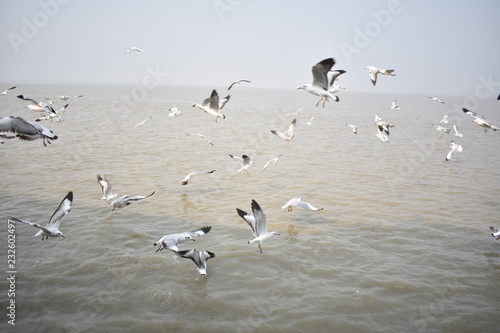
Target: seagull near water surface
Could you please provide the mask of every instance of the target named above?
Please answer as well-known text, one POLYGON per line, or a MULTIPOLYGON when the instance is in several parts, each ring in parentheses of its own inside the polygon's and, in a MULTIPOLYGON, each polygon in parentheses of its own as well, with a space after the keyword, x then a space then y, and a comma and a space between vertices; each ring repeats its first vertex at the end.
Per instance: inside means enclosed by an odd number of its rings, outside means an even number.
POLYGON ((251 207, 253 215, 249 214, 242 210, 238 208, 236 210, 240 217, 251 227, 253 234, 255 238, 247 242, 249 245, 254 243, 258 243, 258 248, 262 254, 262 249, 261 245, 263 241, 267 239, 280 234, 275 231, 268 232, 267 227, 267 223, 266 216, 259 204, 254 200, 251 201, 251 207))
POLYGON ((476 112, 463 108, 462 111, 471 117, 474 118, 473 122, 480 126, 484 128, 484 132, 487 133, 490 128, 494 131, 496 131, 500 128, 490 124, 488 120, 482 116, 478 115, 476 112))
POLYGON ((48 224, 46 226, 42 226, 39 224, 26 221, 12 217, 8 217, 16 222, 20 222, 29 225, 34 226, 40 230, 32 237, 42 235, 42 241, 51 237, 65 237, 59 229, 62 220, 70 211, 72 206, 73 198, 73 192, 69 191, 63 199, 49 220, 48 224))
POLYGON ((240 163, 242 167, 237 171, 240 172, 243 170, 249 175, 248 168, 255 162, 251 161, 250 157, 244 154, 240 157, 229 154, 230 157, 240 163))
POLYGON ((231 83, 231 84, 228 88, 227 90, 229 90, 236 84, 238 84, 242 82, 251 83, 251 81, 244 79, 240 79, 238 80, 237 80, 231 83))
POLYGON ((113 194, 111 189, 112 187, 110 182, 105 177, 103 178, 99 175, 97 175, 97 179, 101 187, 102 192, 103 196, 100 199, 108 202, 111 207, 113 212, 117 208, 123 208, 131 204, 132 202, 142 200, 151 196, 155 194, 155 191, 148 195, 142 196, 132 195, 134 196, 117 194, 113 194))
POLYGON ((296 119, 293 119, 293 120, 289 126, 288 130, 282 133, 275 130, 270 130, 272 134, 273 134, 287 141, 291 141, 294 137, 294 131, 296 124, 296 119))
POLYGON ((31 103, 25 107, 31 110, 41 112, 56 113, 56 112, 52 107, 52 106, 41 101, 42 102, 37 102, 37 101, 24 95, 18 95, 17 98, 30 102, 31 103))
POLYGON ((206 234, 211 231, 211 226, 205 226, 198 229, 187 232, 178 233, 172 234, 168 234, 161 237, 158 241, 153 244, 155 246, 159 246, 156 252, 163 251, 161 250, 165 249, 171 250, 175 252, 179 251, 179 244, 180 244, 188 240, 196 241, 193 237, 202 236, 206 234))
POLYGON ((293 207, 301 208, 313 212, 315 212, 323 210, 325 208, 317 208, 313 206, 309 203, 304 201, 300 198, 291 198, 286 204, 281 207, 283 209, 287 209, 288 212, 291 212, 293 209, 293 207))
POLYGON ((2 95, 6 95, 8 91, 12 90, 16 88, 16 86, 12 86, 8 88, 7 89, 0 93, 2 95))
POLYGON ((22 140, 31 141, 38 139, 42 139, 44 146, 47 146, 46 143, 51 143, 50 140, 55 140, 59 137, 53 133, 53 132, 37 122, 28 121, 20 117, 12 116, 8 116, 0 118, 0 132, 10 132, 15 133, 18 138, 22 140))
POLYGON ((229 100, 231 95, 227 95, 224 99, 220 100, 217 92, 214 88, 210 97, 205 99, 201 104, 194 104, 193 107, 196 107, 215 117, 215 121, 217 124, 217 119, 220 118, 225 119, 225 115, 220 112, 229 100))
POLYGON ((190 183, 191 183, 191 179, 194 175, 203 174, 210 174, 215 172, 217 170, 210 170, 212 171, 204 172, 192 172, 188 174, 187 174, 181 183, 181 185, 186 185, 190 183))
POLYGON ((190 259, 196 264, 198 271, 200 275, 204 276, 206 275, 207 263, 208 259, 214 258, 215 256, 214 252, 208 251, 199 251, 195 249, 191 249, 191 250, 180 251, 176 252, 176 254, 183 258, 190 259))
POLYGON ((458 145, 455 141, 451 141, 450 151, 448 153, 445 159, 445 161, 448 161, 456 154, 463 151, 463 147, 459 144, 458 145))
POLYGON ((303 89, 314 95, 319 96, 320 100, 316 104, 316 108, 322 100, 323 102, 323 109, 325 106, 325 102, 329 101, 329 98, 338 102, 339 98, 328 91, 330 87, 329 83, 328 74, 331 69, 335 64, 335 60, 333 58, 329 58, 321 61, 312 67, 313 80, 313 84, 305 84, 297 89, 303 89))

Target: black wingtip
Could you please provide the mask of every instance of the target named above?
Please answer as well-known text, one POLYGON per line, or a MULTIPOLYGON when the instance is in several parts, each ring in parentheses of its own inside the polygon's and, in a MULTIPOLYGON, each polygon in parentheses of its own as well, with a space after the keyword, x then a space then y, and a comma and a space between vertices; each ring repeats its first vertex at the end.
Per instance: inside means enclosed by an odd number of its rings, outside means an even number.
POLYGON ((236 210, 239 216, 244 219, 245 216, 250 214, 248 214, 248 213, 238 208, 236 208, 236 210))
POLYGON ((205 226, 199 229, 202 230, 206 235, 209 231, 210 233, 210 231, 212 227, 210 226, 205 226))

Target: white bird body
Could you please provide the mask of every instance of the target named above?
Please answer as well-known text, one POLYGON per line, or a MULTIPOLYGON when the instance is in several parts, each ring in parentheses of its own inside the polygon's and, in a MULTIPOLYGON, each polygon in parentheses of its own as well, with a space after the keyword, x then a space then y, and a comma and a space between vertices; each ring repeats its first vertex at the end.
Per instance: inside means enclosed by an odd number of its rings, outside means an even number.
POLYGON ((451 147, 450 145, 451 150, 448 153, 445 159, 447 161, 449 161, 456 153, 461 152, 463 151, 463 147, 455 142, 453 141, 451 141, 451 147))
POLYGON ((490 226, 490 230, 492 231, 492 237, 497 237, 496 240, 499 240, 500 238, 500 231, 495 228, 492 226, 490 226))
POLYGON ((444 115, 442 119, 439 121, 440 123, 447 124, 448 122, 448 118, 449 114, 445 114, 447 115, 444 115))
POLYGON ((183 185, 187 185, 187 184, 191 183, 191 179, 194 175, 203 174, 208 174, 213 173, 217 170, 212 170, 208 172, 192 172, 186 175, 181 184, 183 185))
POLYGON ((137 47, 130 47, 129 50, 128 50, 125 52, 123 53, 126 54, 133 52, 143 52, 144 50, 137 47))
POLYGON ((145 122, 151 120, 152 118, 153 117, 149 117, 145 119, 141 122, 135 125, 134 128, 137 128, 139 126, 144 125, 145 122))
POLYGON ((182 251, 178 251, 177 254, 183 258, 191 259, 196 265, 200 275, 205 276, 206 274, 207 264, 207 260, 215 257, 215 253, 208 251, 199 251, 195 249, 191 249, 191 250, 182 251))
POLYGON ((313 80, 313 84, 305 84, 297 89, 303 89, 314 95, 321 97, 319 101, 316 104, 316 108, 322 100, 323 102, 323 108, 330 97, 332 100, 339 101, 338 97, 329 92, 330 87, 328 75, 331 69, 335 64, 335 60, 332 58, 328 58, 318 63, 312 67, 313 80))
POLYGON ((116 209, 117 208, 123 208, 131 204, 132 202, 142 200, 151 196, 155 194, 154 190, 151 194, 143 196, 132 195, 132 196, 128 195, 124 195, 116 198, 112 201, 111 200, 110 205, 112 209, 112 211, 116 209))
POLYGON ((263 170, 267 168, 271 163, 273 164, 277 163, 277 162, 281 156, 284 156, 281 154, 276 157, 266 162, 267 163, 263 166, 263 170))
POLYGON ((195 240, 193 237, 205 235, 211 230, 211 226, 204 226, 204 227, 194 230, 187 232, 172 234, 168 234, 161 237, 158 241, 153 244, 160 247, 155 251, 157 252, 161 251, 165 249, 171 250, 175 252, 179 251, 179 244, 180 244, 188 240, 195 240))
POLYGON ((397 104, 396 100, 395 100, 392 102, 391 109, 395 109, 400 110, 399 106, 397 104))
POLYGON ((291 212, 293 209, 293 207, 296 207, 311 211, 311 212, 315 212, 323 210, 325 208, 319 208, 319 209, 313 206, 309 203, 304 201, 300 198, 291 198, 286 204, 281 207, 283 209, 287 209, 288 212, 291 212))
POLYGON ((352 130, 354 134, 357 134, 357 127, 355 125, 348 123, 344 124, 348 126, 349 126, 352 130))
MULTIPOLYGON (((451 131, 451 129, 440 126, 435 126, 435 130, 438 131, 440 131, 446 133, 450 133, 451 131)), ((434 126, 433 124, 432 126, 434 126)))
POLYGON ((70 212, 72 204, 73 198, 73 193, 70 191, 63 199, 49 220, 48 224, 46 226, 42 226, 38 224, 11 217, 10 218, 15 221, 24 223, 29 225, 34 226, 40 229, 33 237, 37 236, 42 235, 42 241, 51 237, 65 237, 59 229, 62 219, 70 212))
POLYGON ((370 78, 373 85, 374 87, 376 84, 378 74, 394 76, 396 75, 392 69, 380 69, 376 67, 372 66, 366 66, 365 69, 367 69, 369 72, 370 78))
POLYGON ((241 79, 237 80, 231 83, 231 84, 227 90, 229 90, 236 84, 238 84, 242 82, 251 83, 251 81, 244 79, 241 79))
POLYGON ((225 115, 220 112, 229 100, 231 95, 227 95, 224 99, 220 100, 217 92, 214 88, 210 97, 205 99, 201 104, 194 104, 193 106, 201 109, 205 112, 215 117, 215 123, 217 120, 219 118, 225 119, 225 115))
POLYGON ((380 121, 376 123, 376 124, 378 128, 379 132, 382 132, 386 134, 386 135, 390 135, 390 133, 389 129, 392 127, 394 127, 395 126, 383 121, 380 121))
POLYGON ((240 163, 242 167, 237 171, 240 172, 244 170, 249 175, 248 168, 255 162, 251 161, 250 157, 244 154, 240 157, 229 154, 230 157, 234 159, 240 163))
POLYGON ((459 132, 457 127, 455 123, 453 126, 453 128, 455 132, 455 136, 462 137, 463 137, 463 134, 459 132))
POLYGON ((439 98, 431 96, 427 97, 434 101, 436 101, 443 104, 445 103, 439 98))
POLYGON ((28 101, 31 103, 25 107, 27 108, 34 111, 41 112, 56 113, 56 112, 52 107, 52 106, 41 101, 39 102, 35 101, 35 100, 24 95, 18 95, 17 98, 28 101))
POLYGON ((376 123, 377 122, 381 120, 381 118, 377 115, 379 114, 376 114, 374 119, 376 123))
POLYGON ((484 132, 487 133, 487 132, 490 128, 495 131, 496 131, 500 128, 490 124, 488 120, 482 116, 479 115, 473 111, 463 108, 463 112, 475 119, 473 121, 473 122, 480 126, 484 128, 484 132))
POLYGON ((6 95, 8 91, 9 91, 16 88, 16 86, 12 86, 0 93, 2 95, 6 95))
POLYGON ((171 117, 177 117, 182 114, 182 110, 181 112, 177 107, 173 107, 169 109, 169 113, 168 116, 171 117))
POLYGON ((310 120, 305 123, 310 126, 311 124, 312 126, 312 121, 313 121, 315 117, 313 116, 310 120))
POLYGON ((259 204, 254 200, 252 200, 251 205, 253 216, 237 208, 238 213, 247 223, 251 227, 253 234, 255 238, 246 243, 249 244, 257 243, 261 254, 262 253, 262 249, 261 245, 263 241, 276 235, 280 235, 276 231, 268 232, 267 225, 266 216, 263 211, 259 204))
POLYGON ((291 141, 294 137, 294 131, 296 124, 296 119, 293 119, 293 120, 289 126, 288 130, 282 133, 274 130, 271 130, 271 133, 278 136, 283 139, 287 141, 291 141))
POLYGON ((42 139, 44 146, 46 146, 46 142, 50 144, 50 140, 56 140, 58 137, 53 132, 37 122, 28 121, 20 117, 11 116, 8 116, 0 118, 0 132, 9 132, 16 133, 16 137, 22 140, 26 140, 30 141, 38 139, 42 139))

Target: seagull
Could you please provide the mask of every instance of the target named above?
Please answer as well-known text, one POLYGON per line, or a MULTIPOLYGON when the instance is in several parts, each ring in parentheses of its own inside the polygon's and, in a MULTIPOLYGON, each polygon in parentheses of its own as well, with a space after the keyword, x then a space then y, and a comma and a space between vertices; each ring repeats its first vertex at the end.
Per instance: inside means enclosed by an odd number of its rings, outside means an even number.
POLYGON ((0 132, 11 132, 16 133, 16 137, 22 140, 32 141, 41 138, 45 147, 46 146, 46 142, 50 144, 50 140, 56 140, 58 137, 53 132, 37 122, 28 121, 20 117, 12 116, 8 116, 0 118, 0 132))
POLYGON ((44 98, 48 100, 53 100, 57 98, 61 99, 61 100, 65 101, 72 97, 79 98, 84 96, 82 95, 78 95, 70 96, 66 95, 63 95, 59 96, 47 98, 44 98))
POLYGON ((395 126, 383 121, 380 121, 376 123, 376 124, 378 128, 379 132, 382 132, 386 134, 386 135, 390 135, 389 129, 390 127, 394 127, 395 126))
POLYGON ((490 226, 490 230, 492 231, 492 235, 493 237, 497 237, 496 240, 499 240, 500 238, 500 233, 497 229, 492 226, 490 226))
POLYGON ((238 172, 242 172, 240 171, 245 170, 248 175, 249 173, 247 169, 254 163, 254 162, 249 159, 251 158, 246 155, 244 154, 243 153, 242 157, 232 156, 234 155, 229 154, 230 157, 238 161, 242 166, 238 171, 238 172))
POLYGON ((455 132, 455 136, 462 137, 463 137, 463 134, 458 132, 458 129, 456 125, 454 123, 453 128, 455 132))
POLYGON ((487 133, 487 132, 490 128, 495 131, 499 129, 500 129, 500 128, 490 124, 487 119, 481 116, 476 113, 465 108, 462 108, 463 112, 475 119, 474 120, 473 122, 482 127, 484 127, 484 132, 487 133))
POLYGON ((445 161, 449 161, 456 153, 461 152, 463 151, 463 147, 455 142, 456 141, 451 141, 451 147, 450 145, 451 150, 448 153, 445 159, 445 161))
POLYGON ((431 125, 434 126, 435 126, 436 132, 437 131, 441 131, 446 133, 450 133, 451 129, 440 126, 436 126, 433 124, 431 125))
POLYGON ((173 107, 169 109, 169 115, 167 116, 172 117, 177 117, 181 114, 183 113, 176 107, 173 107))
POLYGON ((37 122, 45 120, 51 120, 51 121, 56 118, 57 115, 59 114, 59 115, 58 119, 55 120, 59 122, 62 120, 60 120, 65 111, 69 104, 66 104, 59 110, 55 113, 51 113, 47 115, 36 119, 35 121, 37 122))
POLYGON ((443 116, 442 120, 438 121, 441 123, 447 124, 448 122, 448 118, 449 114, 447 114, 443 116))
POLYGON ((372 66, 367 66, 364 68, 369 70, 370 79, 374 87, 376 85, 377 77, 378 74, 395 76, 397 74, 395 74, 393 69, 380 69, 376 67, 372 66))
POLYGON ((346 89, 341 85, 335 85, 338 80, 340 75, 341 75, 347 72, 344 70, 331 70, 327 73, 327 77, 329 81, 329 86, 332 87, 328 89, 328 92, 333 93, 337 92, 342 89, 346 89))
POLYGON ((147 121, 153 118, 151 117, 144 119, 143 121, 135 125, 134 128, 138 128, 137 127, 142 125, 147 121))
POLYGON ((25 107, 31 110, 41 112, 56 113, 56 111, 50 105, 46 104, 43 102, 36 102, 35 100, 28 97, 24 95, 19 95, 16 97, 24 100, 32 102, 28 105, 25 107))
POLYGON ((129 205, 134 201, 136 201, 144 199, 149 197, 156 193, 155 192, 154 190, 151 194, 144 196, 140 196, 132 195, 134 196, 125 195, 117 198, 110 202, 110 206, 112 207, 112 211, 113 211, 117 208, 121 208, 125 207, 129 205))
POLYGON ((6 89, 6 90, 0 93, 2 95, 6 95, 8 91, 9 91, 16 88, 16 86, 13 86, 6 89))
POLYGON ((278 161, 281 156, 284 156, 281 154, 276 157, 272 159, 267 162, 266 163, 263 167, 263 170, 267 168, 271 163, 274 164, 278 161))
POLYGON ((377 122, 381 120, 381 118, 377 115, 379 114, 376 114, 374 119, 376 123, 377 122))
POLYGON ((207 113, 215 117, 215 123, 219 117, 225 120, 225 115, 221 114, 220 112, 223 108, 230 98, 230 95, 227 95, 224 99, 220 100, 217 92, 214 88, 210 97, 205 99, 201 104, 194 104, 193 107, 197 107, 201 109, 207 113))
POLYGON ((238 84, 242 82, 252 83, 248 80, 244 79, 240 79, 240 80, 235 81, 231 83, 231 84, 227 90, 229 90, 234 86, 232 85, 238 84))
POLYGON ((187 134, 185 135, 192 136, 198 136, 206 140, 210 145, 214 146, 214 145, 207 137, 202 134, 187 134))
POLYGON ((355 125, 348 123, 344 124, 347 125, 352 129, 352 130, 354 134, 357 134, 357 127, 355 125))
POLYGON ((254 200, 252 200, 251 205, 253 216, 237 208, 237 212, 248 224, 251 228, 255 238, 247 242, 247 244, 251 244, 257 242, 259 247, 260 253, 262 253, 262 249, 261 245, 263 241, 276 235, 281 235, 275 231, 271 232, 267 232, 267 227, 266 216, 259 204, 254 200))
POLYGON ((136 52, 143 52, 143 50, 139 48, 135 47, 129 47, 131 48, 124 53, 125 54, 127 54, 135 51, 136 52))
POLYGON ((122 196, 119 194, 113 194, 112 191, 112 187, 111 183, 107 180, 105 176, 104 177, 104 178, 99 175, 97 175, 97 180, 101 187, 103 196, 99 199, 101 200, 105 200, 109 203, 116 199, 117 197, 122 196))
POLYGON ((388 137, 384 132, 379 129, 378 130, 376 136, 382 140, 384 142, 388 142, 388 137))
POLYGON ((338 102, 339 98, 336 96, 331 94, 328 90, 330 88, 329 85, 328 74, 330 70, 335 64, 335 61, 332 57, 327 59, 323 60, 312 67, 313 80, 313 84, 305 84, 297 89, 303 89, 314 95, 321 97, 319 101, 316 104, 316 108, 322 100, 323 102, 323 107, 325 106, 325 102, 327 102, 330 98, 338 102))
POLYGON ((73 192, 70 191, 63 199, 49 220, 48 224, 45 227, 38 224, 11 217, 9 217, 10 219, 30 225, 40 229, 33 237, 37 236, 42 235, 42 241, 51 237, 65 237, 59 229, 62 219, 70 212, 72 204, 73 198, 73 192))
POLYGON ((312 121, 315 117, 314 116, 307 122, 305 123, 308 125, 312 125, 312 121))
POLYGON ((190 249, 192 250, 180 251, 176 252, 177 254, 183 258, 191 259, 197 266, 200 275, 205 276, 206 274, 207 260, 215 257, 215 253, 208 251, 199 251, 195 249, 190 249))
POLYGON ((443 104, 445 103, 439 98, 431 96, 427 97, 434 101, 436 101, 443 104))
POLYGON ((188 240, 196 241, 193 237, 197 236, 201 236, 207 234, 211 230, 211 226, 204 226, 204 227, 191 231, 187 232, 172 234, 167 234, 162 237, 152 245, 160 247, 155 251, 158 252, 164 250, 162 249, 167 249, 171 250, 175 252, 179 251, 179 244, 180 244, 188 240))
POLYGON ((292 198, 284 205, 280 208, 284 209, 286 208, 288 212, 292 211, 294 206, 296 207, 305 209, 314 212, 320 211, 324 209, 325 208, 319 208, 319 209, 304 201, 303 202, 301 198, 292 198))
POLYGON ((276 130, 271 130, 271 133, 278 136, 283 139, 287 141, 291 141, 294 137, 294 129, 296 125, 296 119, 293 119, 293 120, 290 125, 288 130, 283 133, 275 131, 276 130))
POLYGON ((300 109, 293 113, 288 113, 285 115, 292 115, 296 116, 297 114, 303 110, 303 108, 300 108, 300 109))
POLYGON ((399 106, 397 104, 395 99, 392 103, 391 108, 391 109, 395 109, 400 110, 399 106))
POLYGON ((182 185, 186 185, 190 183, 191 183, 191 178, 195 175, 199 174, 203 174, 207 173, 208 174, 213 173, 217 170, 211 170, 213 171, 205 172, 192 172, 186 175, 181 184, 182 185))

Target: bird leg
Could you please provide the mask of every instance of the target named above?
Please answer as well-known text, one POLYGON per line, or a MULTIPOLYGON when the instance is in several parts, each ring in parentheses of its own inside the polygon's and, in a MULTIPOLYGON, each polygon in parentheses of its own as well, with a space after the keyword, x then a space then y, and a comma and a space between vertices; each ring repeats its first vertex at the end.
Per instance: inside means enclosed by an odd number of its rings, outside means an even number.
POLYGON ((325 102, 329 101, 328 98, 329 97, 324 97, 323 105, 322 105, 324 109, 325 105, 325 102))
POLYGON ((258 246, 260 251, 261 254, 262 252, 262 248, 259 242, 258 246))
POLYGON ((158 252, 164 250, 162 249, 164 248, 160 247, 155 251, 158 252))
POLYGON ((321 97, 319 101, 316 103, 316 107, 318 107, 319 103, 323 100, 323 97, 321 97))
POLYGON ((288 207, 288 212, 291 212, 293 209, 291 205, 289 206, 288 207))

